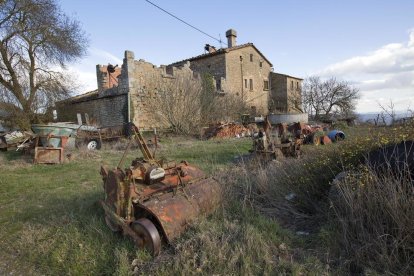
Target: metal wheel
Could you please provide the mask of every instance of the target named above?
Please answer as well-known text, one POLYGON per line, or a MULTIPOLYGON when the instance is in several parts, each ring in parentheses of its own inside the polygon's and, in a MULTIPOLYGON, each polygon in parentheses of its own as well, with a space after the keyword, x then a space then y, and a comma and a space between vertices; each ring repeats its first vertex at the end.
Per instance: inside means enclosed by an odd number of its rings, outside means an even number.
POLYGON ((158 255, 160 253, 161 245, 161 239, 158 231, 155 226, 149 219, 145 218, 141 218, 132 223, 131 227, 134 231, 143 241, 143 248, 147 250, 149 252, 154 256, 158 255))
POLYGON ((94 140, 92 140, 88 142, 87 145, 87 149, 90 150, 94 150, 99 149, 99 145, 98 141, 94 140))
POLYGON ((112 232, 117 232, 121 231, 121 230, 120 226, 112 222, 110 218, 106 215, 105 216, 105 221, 107 225, 112 232))
POLYGON ((313 135, 312 139, 312 143, 317 146, 321 144, 321 137, 317 135, 313 135))

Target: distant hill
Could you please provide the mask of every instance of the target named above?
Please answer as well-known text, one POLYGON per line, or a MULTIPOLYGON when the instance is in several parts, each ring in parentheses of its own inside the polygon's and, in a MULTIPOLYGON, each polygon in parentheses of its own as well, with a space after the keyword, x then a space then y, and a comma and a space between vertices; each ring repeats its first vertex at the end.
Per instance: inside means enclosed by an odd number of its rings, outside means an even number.
MULTIPOLYGON (((359 120, 363 122, 370 120, 372 121, 377 118, 377 115, 381 113, 379 112, 368 112, 366 113, 358 113, 357 115, 359 120)), ((396 111, 396 119, 407 117, 408 117, 412 114, 410 114, 406 111, 396 111)), ((391 121, 390 117, 388 115, 386 118, 386 122, 388 125, 391 121)))

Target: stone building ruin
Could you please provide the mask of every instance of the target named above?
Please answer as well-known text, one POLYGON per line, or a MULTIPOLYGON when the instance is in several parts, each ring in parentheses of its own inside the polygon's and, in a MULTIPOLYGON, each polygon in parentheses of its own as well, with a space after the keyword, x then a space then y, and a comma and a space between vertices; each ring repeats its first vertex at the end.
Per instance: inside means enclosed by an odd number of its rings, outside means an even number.
POLYGON ((231 29, 226 32, 229 47, 217 49, 207 43, 204 48, 205 53, 198 56, 186 59, 166 66, 162 65, 158 67, 141 59, 136 61, 132 51, 125 51, 123 63, 120 67, 109 65, 97 65, 96 69, 98 89, 56 103, 57 116, 59 121, 73 121, 77 113, 87 114, 91 122, 101 126, 111 126, 133 122, 143 129, 150 129, 156 127, 168 127, 155 120, 153 115, 145 107, 146 101, 152 92, 157 89, 155 79, 161 80, 161 82, 173 82, 180 78, 184 78, 195 81, 200 79, 201 74, 208 73, 214 77, 214 83, 218 96, 225 96, 231 94, 241 97, 250 108, 253 115, 266 115, 270 113, 302 113, 301 93, 302 79, 282 74, 275 73, 272 64, 256 47, 253 43, 237 45, 236 41, 237 35, 236 30, 231 29))

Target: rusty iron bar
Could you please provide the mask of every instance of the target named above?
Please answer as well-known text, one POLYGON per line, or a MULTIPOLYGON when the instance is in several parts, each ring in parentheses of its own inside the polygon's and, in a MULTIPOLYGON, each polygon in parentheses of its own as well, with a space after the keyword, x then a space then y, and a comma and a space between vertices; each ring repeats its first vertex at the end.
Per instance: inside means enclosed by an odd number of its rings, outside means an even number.
POLYGON ((118 169, 121 169, 121 166, 123 166, 125 159, 126 156, 129 151, 131 144, 133 140, 133 138, 131 137, 128 142, 127 147, 124 152, 117 166, 118 169))

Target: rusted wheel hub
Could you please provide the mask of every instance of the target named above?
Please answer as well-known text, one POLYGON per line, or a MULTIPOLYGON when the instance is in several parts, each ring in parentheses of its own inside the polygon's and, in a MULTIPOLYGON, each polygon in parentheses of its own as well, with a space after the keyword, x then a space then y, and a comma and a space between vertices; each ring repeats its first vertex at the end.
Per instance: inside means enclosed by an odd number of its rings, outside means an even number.
POLYGON ((138 236, 138 237, 142 239, 142 248, 146 249, 149 252, 154 256, 158 255, 160 253, 161 247, 161 239, 158 231, 155 226, 149 219, 145 218, 142 218, 137 220, 132 223, 131 227, 133 230, 138 236))

